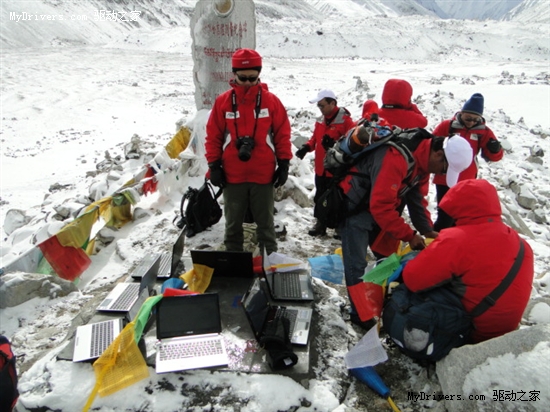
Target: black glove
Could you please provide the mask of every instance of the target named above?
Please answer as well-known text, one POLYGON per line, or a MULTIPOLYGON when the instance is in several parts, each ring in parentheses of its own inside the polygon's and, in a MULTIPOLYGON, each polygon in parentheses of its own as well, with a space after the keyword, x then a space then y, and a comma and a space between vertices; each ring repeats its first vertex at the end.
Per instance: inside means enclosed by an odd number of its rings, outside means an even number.
POLYGON ((298 158, 303 159, 308 152, 310 152, 310 146, 306 144, 305 144, 301 146, 301 148, 296 151, 295 154, 298 158))
POLYGON ((268 362, 273 370, 290 368, 298 362, 298 357, 293 351, 289 336, 289 320, 281 317, 282 318, 276 318, 269 322, 263 335, 260 339, 260 343, 268 353, 268 362))
POLYGON ((221 165, 221 161, 218 161, 211 163, 208 165, 210 170, 210 180, 213 185, 222 188, 224 187, 226 182, 225 178, 225 174, 221 165))
POLYGON ((496 154, 500 152, 501 148, 501 143, 497 140, 494 139, 490 139, 486 145, 487 150, 491 153, 496 154))
POLYGON ((284 185, 287 180, 288 176, 289 166, 289 160, 278 160, 278 166, 274 174, 273 179, 273 183, 275 188, 277 188, 284 185))
POLYGON ((330 135, 325 134, 322 139, 322 145, 325 150, 325 151, 333 147, 336 142, 334 139, 329 136, 330 135))

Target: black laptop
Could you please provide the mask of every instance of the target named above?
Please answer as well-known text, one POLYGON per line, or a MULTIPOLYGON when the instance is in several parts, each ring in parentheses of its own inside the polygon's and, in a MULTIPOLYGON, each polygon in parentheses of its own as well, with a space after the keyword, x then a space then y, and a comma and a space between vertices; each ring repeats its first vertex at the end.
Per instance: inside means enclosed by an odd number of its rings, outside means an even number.
POLYGON ((253 256, 251 252, 230 251, 208 250, 192 250, 190 252, 193 264, 200 264, 214 269, 212 277, 241 278, 254 278, 253 260, 253 256))

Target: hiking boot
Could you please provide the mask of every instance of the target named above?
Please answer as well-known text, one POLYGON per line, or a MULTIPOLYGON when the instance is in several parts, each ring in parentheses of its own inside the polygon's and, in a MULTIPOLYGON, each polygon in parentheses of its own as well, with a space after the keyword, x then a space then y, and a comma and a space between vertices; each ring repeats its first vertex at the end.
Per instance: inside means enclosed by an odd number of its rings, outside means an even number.
POLYGON ((308 232, 309 235, 312 236, 322 236, 326 234, 326 226, 321 223, 322 222, 317 221, 313 228, 311 228, 308 232))

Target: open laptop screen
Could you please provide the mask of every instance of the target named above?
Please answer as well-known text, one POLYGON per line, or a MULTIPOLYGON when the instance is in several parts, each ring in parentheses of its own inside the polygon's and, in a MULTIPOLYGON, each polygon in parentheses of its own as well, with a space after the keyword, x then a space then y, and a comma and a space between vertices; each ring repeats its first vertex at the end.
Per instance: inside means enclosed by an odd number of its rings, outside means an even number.
POLYGON ((255 279, 248 291, 243 300, 243 306, 250 323, 251 327, 256 338, 259 338, 263 329, 266 320, 268 315, 269 308, 269 302, 265 293, 260 287, 258 279, 255 279))
POLYGON ((219 301, 218 294, 204 294, 181 296, 167 297, 163 297, 159 302, 157 310, 157 339, 163 339, 173 337, 177 337, 221 332, 221 321, 219 307, 219 301))

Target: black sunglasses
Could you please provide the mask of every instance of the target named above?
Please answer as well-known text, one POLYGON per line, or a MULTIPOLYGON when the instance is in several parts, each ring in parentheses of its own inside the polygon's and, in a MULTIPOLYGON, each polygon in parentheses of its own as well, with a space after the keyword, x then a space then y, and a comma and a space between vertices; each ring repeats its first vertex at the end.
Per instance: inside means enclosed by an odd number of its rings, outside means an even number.
POLYGON ((246 76, 237 74, 237 78, 242 82, 246 82, 248 81, 252 83, 256 81, 259 77, 260 76, 246 76))

